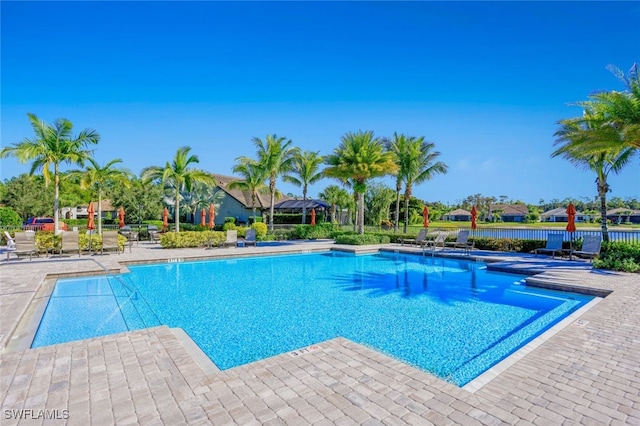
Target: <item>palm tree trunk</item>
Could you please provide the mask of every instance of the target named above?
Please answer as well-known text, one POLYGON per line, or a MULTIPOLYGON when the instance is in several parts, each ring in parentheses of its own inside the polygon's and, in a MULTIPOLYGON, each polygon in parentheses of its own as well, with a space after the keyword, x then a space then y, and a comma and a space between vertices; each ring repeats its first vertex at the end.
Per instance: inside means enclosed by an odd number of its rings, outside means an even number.
POLYGON ((364 234, 364 193, 358 193, 358 219, 357 217, 358 223, 358 233, 360 234, 364 234))
POLYGON ((174 215, 175 213, 175 218, 176 232, 179 232, 179 196, 180 198, 179 192, 180 191, 176 190, 175 199, 176 199, 175 204, 175 210, 174 215))
POLYGON ((412 185, 408 183, 406 185, 405 197, 404 228, 404 233, 406 234, 408 230, 409 212, 409 202, 411 197, 412 189, 412 185))
POLYGON ((269 227, 271 232, 273 232, 274 227, 273 218, 274 214, 275 192, 275 178, 273 177, 271 178, 270 179, 270 210, 269 227))
POLYGON ((602 182, 599 177, 598 181, 598 191, 600 199, 601 226, 602 235, 603 241, 608 242, 609 240, 607 221, 606 210, 607 212, 606 203, 606 181, 602 182))
POLYGON ((399 216, 400 200, 400 196, 401 186, 397 186, 396 189, 396 202, 395 215, 394 228, 394 232, 397 233, 399 229, 399 216))
POLYGON ((102 234, 101 219, 101 190, 98 190, 98 234, 100 235, 102 234))
POLYGON ((336 208, 336 204, 334 203, 332 204, 331 215, 331 222, 334 223, 335 221, 336 208))
POLYGON ((303 189, 303 201, 302 220, 302 224, 305 224, 306 222, 306 204, 307 190, 307 186, 305 185, 303 189))
POLYGON ((59 181, 58 166, 56 163, 54 166, 54 234, 58 234, 60 229, 59 224, 59 181))

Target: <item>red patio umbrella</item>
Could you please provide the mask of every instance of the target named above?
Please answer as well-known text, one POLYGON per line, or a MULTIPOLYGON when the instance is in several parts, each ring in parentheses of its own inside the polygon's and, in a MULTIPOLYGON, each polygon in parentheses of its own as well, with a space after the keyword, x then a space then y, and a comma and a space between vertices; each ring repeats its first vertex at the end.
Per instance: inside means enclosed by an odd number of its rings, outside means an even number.
POLYGON ((476 205, 473 205, 471 211, 471 226, 472 230, 475 230, 477 227, 477 222, 476 224, 477 216, 477 210, 475 206, 476 205))
POLYGON ((576 231, 575 220, 575 216, 577 212, 574 205, 571 203, 567 206, 566 212, 568 216, 568 225, 567 223, 566 231, 572 233, 576 231))
POLYGON ((204 208, 202 208, 201 211, 201 220, 200 225, 204 227, 205 225, 206 227, 206 212, 204 208))
POLYGON ((162 216, 163 222, 163 229, 169 228, 168 227, 168 218, 169 212, 167 207, 166 206, 163 210, 162 216))
POLYGON ((209 220, 208 225, 210 229, 213 229, 215 226, 214 217, 215 219, 215 209, 213 204, 210 204, 209 209, 209 220))
POLYGON ((121 228, 125 226, 125 220, 124 222, 125 213, 124 208, 121 206, 118 211, 119 227, 121 228))
POLYGON ((315 209, 312 209, 311 212, 311 226, 316 226, 316 216, 315 209))
POLYGON ((423 226, 424 228, 428 228, 430 224, 429 221, 429 210, 427 206, 425 205, 423 209, 423 226))
POLYGON ((575 221, 575 216, 577 212, 574 205, 571 203, 567 206, 566 212, 568 216, 568 222, 566 227, 566 231, 570 233, 570 246, 569 255, 570 261, 572 258, 572 250, 573 234, 576 230, 575 221))
POLYGON ((87 210, 88 217, 87 230, 91 230, 95 229, 94 216, 95 211, 92 202, 90 202, 88 207, 87 210))

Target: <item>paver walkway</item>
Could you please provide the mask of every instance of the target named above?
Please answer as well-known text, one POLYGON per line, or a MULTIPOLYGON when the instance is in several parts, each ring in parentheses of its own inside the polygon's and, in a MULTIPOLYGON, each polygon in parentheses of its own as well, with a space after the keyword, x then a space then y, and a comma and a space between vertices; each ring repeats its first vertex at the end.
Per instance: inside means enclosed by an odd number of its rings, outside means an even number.
MULTIPOLYGON (((497 268, 515 267, 546 271, 527 280, 538 285, 561 283, 575 289, 595 288, 610 294, 576 320, 541 343, 532 346, 527 353, 482 387, 470 390, 457 387, 382 354, 342 338, 318 343, 314 349, 295 357, 285 354, 220 372, 215 369, 181 330, 159 327, 35 349, 20 350, 12 335, 23 326, 28 315, 38 319, 38 298, 47 296, 43 284, 48 273, 95 273, 103 268, 90 260, 63 260, 3 262, 0 268, 0 349, 1 424, 243 424, 301 425, 484 424, 631 424, 640 425, 640 276, 636 274, 607 273, 589 269, 587 264, 560 262, 511 255, 474 252, 474 256, 502 258, 497 268)), ((158 250, 141 244, 130 253, 98 257, 106 269, 119 269, 119 261, 139 261, 203 256, 203 250, 158 250)), ((205 251, 206 256, 215 255, 265 253, 264 247, 205 251)), ((288 248, 292 250, 326 249, 330 245, 319 243, 288 248)), ((400 246, 389 245, 388 250, 399 250, 400 246)))

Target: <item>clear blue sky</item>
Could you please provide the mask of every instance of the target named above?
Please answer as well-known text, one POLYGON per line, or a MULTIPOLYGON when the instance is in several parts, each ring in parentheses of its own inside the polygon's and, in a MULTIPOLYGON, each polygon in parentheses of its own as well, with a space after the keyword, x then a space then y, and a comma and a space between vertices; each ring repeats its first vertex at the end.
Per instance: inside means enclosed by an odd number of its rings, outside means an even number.
MULTIPOLYGON (((94 155, 101 164, 118 157, 135 174, 148 165, 164 165, 181 145, 189 145, 199 157, 201 169, 229 175, 237 157, 256 153, 251 139, 274 133, 291 139, 300 148, 330 154, 347 131, 372 130, 381 137, 397 132, 424 137, 435 144, 450 172, 413 189, 419 199, 452 203, 474 193, 520 199, 529 203, 556 198, 596 196, 595 176, 559 158, 551 159, 557 120, 581 114, 580 108, 567 105, 597 90, 623 89, 622 84, 604 68, 611 63, 627 71, 640 57, 640 3, 624 2, 68 2, 1 2, 1 90, 2 147, 33 136, 26 114, 30 112, 51 123, 60 116, 72 120, 76 131, 94 127, 102 136, 94 155)), ((639 156, 619 176, 611 176, 612 196, 640 198, 639 156)), ((2 180, 29 170, 12 158, 1 161, 2 180)), ((312 197, 334 181, 324 180, 309 190, 312 197)), ((298 188, 280 183, 281 191, 302 194, 298 188)))

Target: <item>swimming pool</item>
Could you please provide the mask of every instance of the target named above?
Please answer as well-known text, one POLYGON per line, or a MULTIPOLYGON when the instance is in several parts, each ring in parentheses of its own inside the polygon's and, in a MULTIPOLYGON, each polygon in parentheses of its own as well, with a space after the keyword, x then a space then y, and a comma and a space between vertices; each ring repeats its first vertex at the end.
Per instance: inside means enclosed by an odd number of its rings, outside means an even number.
POLYGON ((488 271, 483 263, 391 253, 355 255, 331 252, 319 254, 305 254, 130 266, 131 273, 119 276, 58 280, 31 347, 35 347, 162 324, 183 328, 221 370, 230 368, 341 336, 368 346, 462 386, 591 300, 590 296, 532 288, 523 285, 522 276, 488 271))

